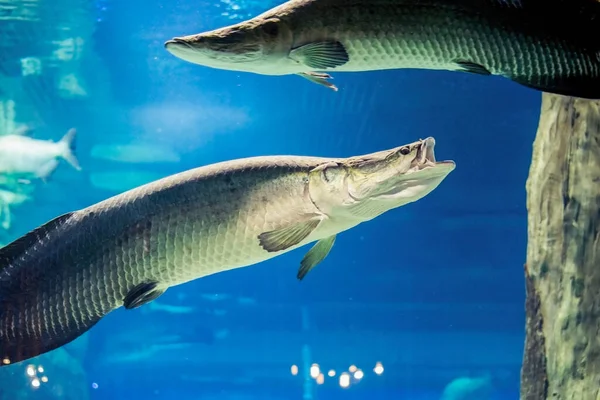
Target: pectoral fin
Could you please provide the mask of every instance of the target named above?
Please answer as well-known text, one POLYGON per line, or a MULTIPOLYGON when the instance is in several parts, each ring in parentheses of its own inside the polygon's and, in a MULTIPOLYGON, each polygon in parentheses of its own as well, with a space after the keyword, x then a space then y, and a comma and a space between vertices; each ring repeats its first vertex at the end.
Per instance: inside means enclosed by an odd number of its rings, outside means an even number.
POLYGON ((456 63, 461 69, 463 72, 467 72, 480 75, 491 75, 491 72, 485 67, 479 64, 463 60, 457 60, 456 63))
POLYGON ((313 72, 307 72, 303 73, 296 74, 312 82, 326 87, 334 91, 338 91, 338 87, 327 80, 329 79, 333 79, 329 74, 313 72))
POLYGON ((261 233, 258 237, 261 247, 269 252, 275 252, 285 250, 298 244, 304 240, 309 234, 315 230, 322 220, 322 216, 316 214, 312 214, 302 221, 294 223, 272 231, 261 233))
POLYGON ((139 307, 150 302, 154 300, 163 294, 167 289, 163 289, 157 288, 158 284, 157 282, 146 282, 136 286, 129 292, 124 300, 124 307, 127 309, 131 309, 139 307))
POLYGON ((297 274, 297 279, 301 280, 317 265, 323 261, 326 258, 334 244, 335 243, 336 235, 334 235, 327 238, 318 241, 305 255, 302 260, 300 264, 301 264, 297 274))
POLYGON ((349 56, 343 44, 338 41, 323 41, 317 42, 309 43, 291 50, 289 56, 293 60, 316 70, 321 70, 329 68, 333 68, 341 66, 345 64, 349 61, 349 56))

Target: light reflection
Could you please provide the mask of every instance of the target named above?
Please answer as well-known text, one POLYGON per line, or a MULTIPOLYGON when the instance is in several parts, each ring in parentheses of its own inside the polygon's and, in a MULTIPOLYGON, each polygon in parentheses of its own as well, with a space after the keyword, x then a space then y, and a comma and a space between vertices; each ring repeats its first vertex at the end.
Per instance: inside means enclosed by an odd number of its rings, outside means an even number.
POLYGON ((324 376, 321 372, 321 374, 319 374, 316 380, 317 384, 321 385, 322 384, 324 383, 324 376))
MULTIPOLYGON (((369 372, 359 368, 356 364, 351 364, 347 371, 339 373, 334 369, 321 369, 321 366, 317 363, 311 363, 309 371, 310 377, 315 380, 318 385, 322 385, 327 377, 333 378, 339 376, 338 380, 340 387, 345 389, 360 382, 369 372)), ((384 367, 380 361, 376 361, 373 371, 376 375, 382 375, 384 371, 384 367)), ((299 367, 296 365, 291 365, 291 373, 295 376, 299 374, 299 367)))
POLYGON ((48 382, 48 378, 45 376, 44 375, 41 379, 42 382, 46 383, 48 382))
POLYGON ((27 375, 31 377, 32 377, 36 374, 35 369, 33 365, 29 365, 26 370, 27 375))
POLYGON ((315 363, 311 365, 310 370, 310 376, 314 379, 316 379, 319 375, 320 373, 320 369, 318 364, 315 363))
POLYGON ((32 387, 37 388, 41 387, 40 386, 40 380, 36 378, 34 378, 31 382, 32 387))
POLYGON ((39 373, 43 373, 44 372, 44 368, 42 366, 38 366, 38 371, 39 373))
POLYGON ((340 375, 339 382, 340 387, 344 388, 348 388, 350 385, 350 375, 346 372, 345 372, 340 375))

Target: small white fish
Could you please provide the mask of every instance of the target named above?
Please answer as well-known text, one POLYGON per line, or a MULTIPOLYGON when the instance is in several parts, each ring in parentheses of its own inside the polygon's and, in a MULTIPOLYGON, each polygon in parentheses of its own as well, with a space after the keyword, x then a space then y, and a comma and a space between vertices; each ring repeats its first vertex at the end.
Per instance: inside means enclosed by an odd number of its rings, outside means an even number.
POLYGON ((16 193, 11 191, 0 189, 0 226, 6 230, 10 229, 11 223, 11 206, 15 205, 19 205, 27 201, 33 200, 32 198, 26 194, 22 193, 16 193))
POLYGON ((52 174, 57 167, 60 159, 62 158, 70 164, 77 170, 82 170, 74 153, 74 142, 76 130, 72 128, 57 143, 49 140, 40 140, 22 135, 8 135, 0 136, 0 174, 15 176, 26 179, 29 178, 39 178, 44 180, 52 174))

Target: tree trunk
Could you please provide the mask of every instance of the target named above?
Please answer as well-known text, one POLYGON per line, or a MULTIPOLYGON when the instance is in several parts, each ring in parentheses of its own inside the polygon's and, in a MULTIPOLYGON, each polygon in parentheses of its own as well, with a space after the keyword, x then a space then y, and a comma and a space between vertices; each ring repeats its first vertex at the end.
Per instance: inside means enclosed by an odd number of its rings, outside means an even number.
POLYGON ((528 230, 527 262, 525 266, 526 288, 526 339, 521 381, 521 400, 600 400, 600 102, 544 94, 540 119, 527 186, 528 230))

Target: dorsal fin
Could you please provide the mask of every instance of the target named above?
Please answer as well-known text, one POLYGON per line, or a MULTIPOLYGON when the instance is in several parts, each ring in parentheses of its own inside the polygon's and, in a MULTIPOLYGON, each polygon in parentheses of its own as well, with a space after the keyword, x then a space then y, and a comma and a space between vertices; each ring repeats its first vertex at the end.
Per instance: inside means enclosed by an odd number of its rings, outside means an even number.
POLYGON ((59 227, 72 216, 73 212, 69 212, 53 219, 38 227, 2 248, 0 248, 0 269, 4 268, 10 265, 27 250, 44 238, 52 231, 59 227))

